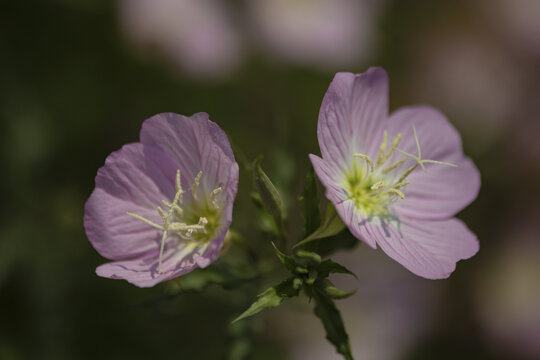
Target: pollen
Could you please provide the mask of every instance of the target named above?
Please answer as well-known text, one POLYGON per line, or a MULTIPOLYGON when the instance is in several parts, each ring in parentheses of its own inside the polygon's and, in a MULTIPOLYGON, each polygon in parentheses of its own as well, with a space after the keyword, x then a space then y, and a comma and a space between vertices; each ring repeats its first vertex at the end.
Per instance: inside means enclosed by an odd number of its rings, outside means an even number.
POLYGON ((356 208, 369 215, 388 215, 390 206, 397 201, 405 198, 404 188, 410 183, 406 178, 419 166, 423 171, 428 172, 424 164, 429 163, 454 167, 458 166, 450 163, 422 158, 422 153, 415 126, 413 124, 413 133, 418 155, 411 154, 398 148, 402 137, 401 133, 397 134, 388 147, 388 134, 384 130, 383 139, 379 148, 379 153, 375 162, 367 155, 359 153, 352 154, 354 158, 362 159, 363 162, 354 161, 351 168, 344 177, 342 185, 348 195, 348 199, 353 200, 356 208), (393 162, 389 161, 395 151, 404 157, 393 162), (406 168, 402 167, 408 158, 414 160, 415 164, 406 168))
POLYGON ((184 203, 184 192, 181 183, 181 175, 180 170, 176 170, 175 185, 176 192, 172 201, 162 200, 163 207, 157 205, 156 210, 161 218, 162 222, 158 224, 135 213, 127 212, 126 214, 162 231, 162 235, 159 247, 159 252, 158 273, 162 273, 162 259, 166 241, 171 237, 190 242, 194 248, 200 243, 205 243, 213 234, 215 230, 219 225, 219 214, 220 208, 217 196, 223 189, 219 187, 210 192, 209 201, 207 201, 207 197, 201 200, 198 195, 202 171, 198 173, 193 182, 191 190, 193 200, 188 203, 184 203))

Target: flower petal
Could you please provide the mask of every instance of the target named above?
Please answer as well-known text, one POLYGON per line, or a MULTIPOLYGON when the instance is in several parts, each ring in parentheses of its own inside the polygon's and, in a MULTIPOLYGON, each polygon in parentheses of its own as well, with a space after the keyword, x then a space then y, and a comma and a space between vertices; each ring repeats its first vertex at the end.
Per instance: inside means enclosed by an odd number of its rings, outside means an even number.
MULTIPOLYGON (((460 137, 458 133, 445 117, 437 110, 427 106, 414 106, 400 109, 391 115, 388 124, 390 134, 403 133, 403 139, 398 148, 417 156, 417 149, 412 129, 414 124, 417 132, 422 154, 422 158, 456 164, 458 168, 436 164, 426 164, 427 174, 418 167, 407 179, 411 183, 403 189, 406 198, 395 203, 395 211, 401 216, 406 216, 424 219, 441 219, 453 216, 476 198, 480 187, 480 175, 472 161, 464 156, 460 137)), ((413 160, 408 160, 408 164, 414 164, 413 160)))
POLYGON ((333 167, 326 161, 315 155, 309 154, 310 159, 316 174, 326 190, 326 196, 329 200, 335 204, 341 202, 346 198, 346 194, 343 188, 339 184, 339 180, 340 176, 337 170, 333 167))
POLYGON ((96 273, 100 276, 115 279, 124 279, 137 286, 142 287, 152 287, 158 283, 172 279, 192 271, 199 266, 200 259, 199 250, 194 242, 185 242, 178 245, 168 247, 163 254, 162 269, 162 273, 158 273, 159 255, 158 253, 151 254, 131 260, 119 261, 108 263, 101 265, 96 269, 96 273))
POLYGON ((208 119, 208 115, 204 113, 198 113, 190 117, 180 115, 172 113, 162 113, 149 118, 143 123, 140 135, 141 143, 158 147, 168 153, 179 165, 181 171, 190 179, 194 179, 200 170, 204 172, 200 183, 207 191, 211 191, 228 179, 231 166, 234 162, 234 157, 227 136, 217 125, 208 119))
POLYGON ((365 222, 362 228, 362 234, 375 238, 381 249, 389 256, 417 275, 430 279, 438 279, 447 278, 455 270, 456 262, 463 259, 468 259, 477 253, 479 246, 476 236, 469 230, 463 222, 455 218, 444 220, 416 220, 403 218, 397 223, 382 222, 377 219, 372 219, 365 222))
POLYGON ((96 177, 96 187, 85 205, 84 224, 88 238, 96 250, 103 256, 110 259, 123 259, 143 254, 158 248, 162 231, 126 214, 126 212, 132 212, 156 223, 161 225, 161 219, 155 208, 160 204, 162 199, 170 199, 174 194, 175 165, 167 154, 156 148, 137 143, 126 145, 120 150, 109 155, 104 166, 100 168, 96 177))
POLYGON ((346 225, 353 235, 374 249, 376 249, 376 242, 375 238, 368 233, 364 227, 365 218, 359 214, 355 207, 354 201, 350 200, 347 200, 340 203, 336 204, 336 210, 342 220, 346 225))
POLYGON ((323 159, 339 167, 343 170, 347 168, 351 161, 352 153, 360 152, 373 158, 377 155, 378 147, 381 141, 384 128, 388 113, 388 80, 386 72, 381 68, 375 67, 362 74, 356 75, 349 73, 337 73, 325 94, 320 110, 318 124, 318 138, 323 159))

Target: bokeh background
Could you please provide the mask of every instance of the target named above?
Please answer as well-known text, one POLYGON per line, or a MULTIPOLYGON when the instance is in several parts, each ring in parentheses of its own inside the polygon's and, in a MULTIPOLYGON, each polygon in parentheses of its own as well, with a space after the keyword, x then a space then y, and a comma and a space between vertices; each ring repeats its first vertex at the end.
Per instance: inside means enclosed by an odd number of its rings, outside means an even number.
MULTIPOLYGON (((250 159, 264 153, 264 167, 281 191, 292 215, 299 209, 296 199, 309 166, 307 153, 318 153, 315 124, 323 95, 336 71, 364 72, 371 65, 382 65, 390 75, 390 109, 423 102, 441 109, 462 134, 465 152, 474 159, 482 174, 483 185, 478 199, 459 215, 479 237, 482 249, 474 258, 460 263, 449 280, 433 281, 418 278, 380 252, 362 246, 337 256, 359 275, 359 281, 346 284, 358 288, 356 296, 339 302, 357 359, 375 360, 472 359, 540 359, 540 38, 540 0, 133 0, 111 1, 78 0, 2 1, 0 30, 0 359, 338 359, 305 298, 263 313, 248 325, 231 327, 229 322, 246 307, 242 287, 226 290, 213 286, 205 292, 166 296, 165 283, 151 289, 139 289, 125 282, 98 278, 93 269, 104 261, 87 241, 82 224, 84 203, 94 187, 94 176, 108 154, 126 143, 137 141, 141 121, 157 113, 168 111, 187 115, 204 110, 221 126, 250 159), (242 346, 242 341, 249 342, 249 355, 242 357, 233 348, 242 346)), ((256 246, 270 246, 254 238, 249 176, 242 175, 233 226, 256 246)), ((289 225, 293 231, 302 225, 297 215, 289 225)))

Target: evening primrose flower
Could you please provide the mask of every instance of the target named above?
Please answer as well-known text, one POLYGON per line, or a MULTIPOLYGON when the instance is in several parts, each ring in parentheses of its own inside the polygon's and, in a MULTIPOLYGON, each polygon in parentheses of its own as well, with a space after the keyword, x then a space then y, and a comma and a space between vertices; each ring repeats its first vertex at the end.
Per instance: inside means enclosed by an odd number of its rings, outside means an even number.
POLYGON ((334 205, 337 212, 352 234, 373 248, 379 245, 385 253, 414 273, 429 279, 447 278, 453 271, 457 261, 473 256, 480 249, 476 237, 460 220, 452 217, 477 197, 480 185, 479 173, 472 161, 463 154, 460 136, 440 112, 428 106, 414 106, 401 108, 388 116, 388 80, 386 72, 380 68, 371 68, 364 74, 337 73, 322 102, 318 124, 318 138, 323 158, 309 155, 317 175, 326 189, 326 196, 334 205))
POLYGON ((205 113, 197 113, 190 117, 169 113, 154 115, 143 123, 139 143, 128 144, 108 156, 104 166, 100 168, 96 177, 96 187, 85 205, 84 223, 87 236, 94 248, 103 256, 114 261, 100 266, 96 269, 98 275, 109 278, 124 279, 140 287, 150 287, 160 282, 178 277, 199 267, 204 268, 217 259, 232 218, 232 209, 238 186, 238 167, 226 135, 205 113))

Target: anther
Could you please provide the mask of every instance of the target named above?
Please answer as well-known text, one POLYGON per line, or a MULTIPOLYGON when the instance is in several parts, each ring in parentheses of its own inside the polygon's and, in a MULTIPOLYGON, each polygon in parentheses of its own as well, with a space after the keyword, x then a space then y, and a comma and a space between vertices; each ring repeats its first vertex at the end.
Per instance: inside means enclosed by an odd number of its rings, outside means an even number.
POLYGON ((396 194, 398 196, 402 199, 406 198, 405 197, 404 193, 401 191, 395 188, 390 188, 392 189, 388 189, 387 192, 390 193, 396 194))
POLYGON ((196 200, 198 200, 197 195, 197 190, 199 186, 201 175, 202 177, 202 171, 200 171, 197 175, 192 186, 192 190, 193 198, 196 200))
POLYGON ((408 158, 404 157, 400 160, 395 162, 388 167, 383 170, 382 171, 383 174, 386 174, 396 168, 403 164, 406 160, 408 158))
POLYGON ((216 196, 222 191, 222 187, 218 187, 211 192, 210 197, 212 204, 216 210, 217 209, 219 208, 219 204, 217 202, 216 196))
POLYGON ((384 163, 383 160, 386 149, 387 137, 387 132, 386 130, 384 131, 383 140, 380 146, 379 153, 377 160, 377 166, 381 165, 384 163))
POLYGON ((375 190, 375 191, 380 189, 384 187, 385 185, 384 181, 380 181, 376 183, 371 186, 371 190, 375 190))
POLYGON ((167 216, 164 211, 160 206, 159 206, 158 205, 156 209, 157 211, 161 217, 164 222, 167 217, 167 216))
POLYGON ((370 158, 366 155, 359 153, 354 153, 353 155, 354 157, 358 157, 364 160, 369 164, 370 168, 370 172, 373 172, 374 168, 374 164, 370 158))

